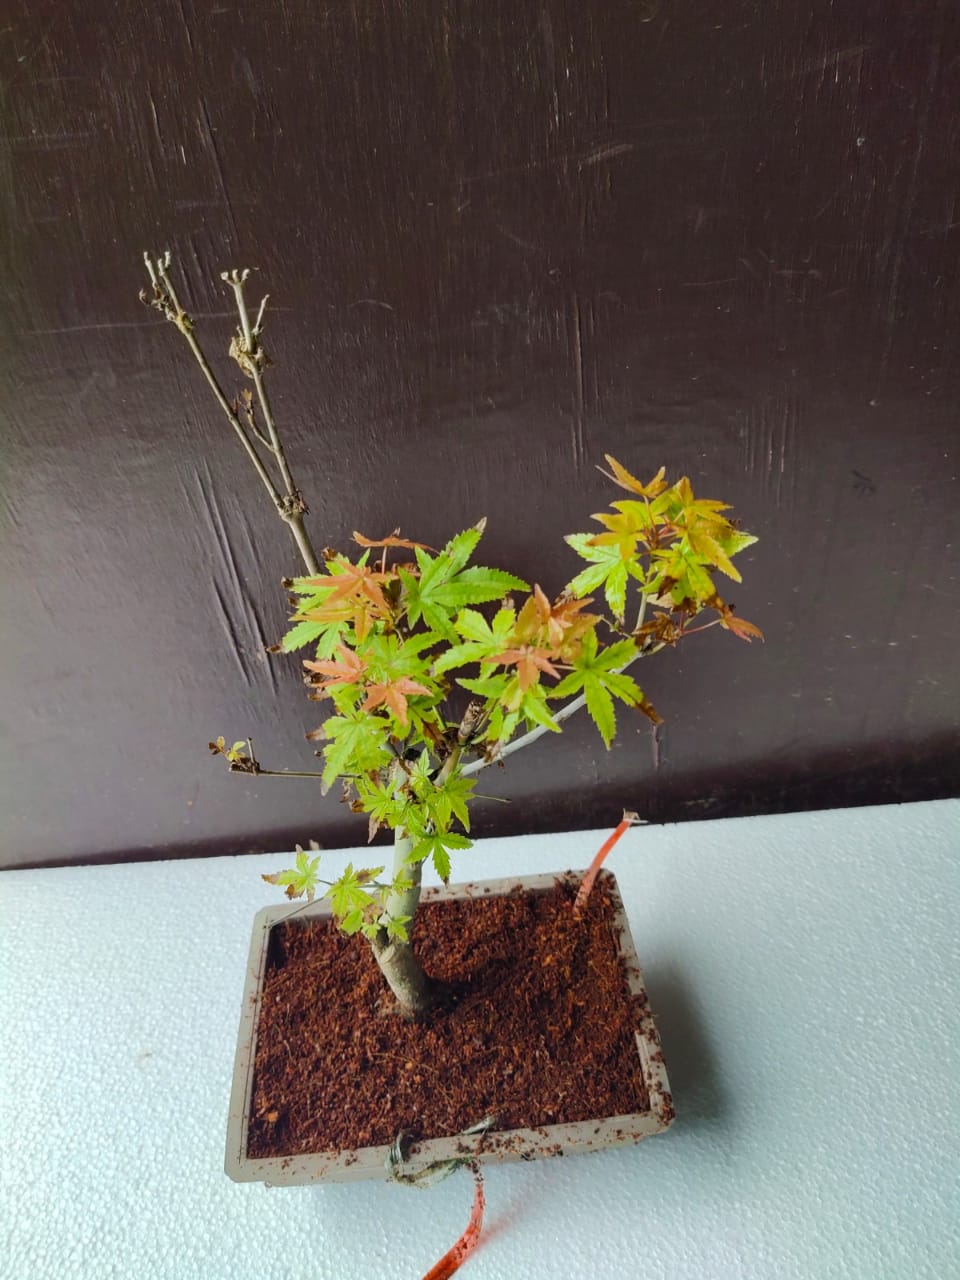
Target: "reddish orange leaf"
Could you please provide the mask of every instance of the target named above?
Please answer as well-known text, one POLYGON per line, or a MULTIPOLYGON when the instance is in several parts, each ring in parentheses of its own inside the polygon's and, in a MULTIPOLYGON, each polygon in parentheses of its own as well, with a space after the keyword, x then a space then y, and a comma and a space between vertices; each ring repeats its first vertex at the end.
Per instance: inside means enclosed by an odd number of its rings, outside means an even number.
POLYGON ((533 684, 539 681, 539 672, 544 672, 558 678, 560 673, 550 661, 551 651, 531 645, 522 645, 516 648, 505 650, 501 653, 483 661, 508 665, 516 664, 519 687, 524 692, 533 684))
POLYGON ((738 617, 731 612, 725 615, 721 614, 720 625, 748 643, 754 638, 764 639, 762 631, 755 625, 744 619, 738 617))
POLYGON ((292 620, 298 622, 304 620, 326 623, 349 622, 354 626, 358 642, 363 640, 369 632, 375 619, 390 617, 390 610, 384 601, 384 608, 365 596, 355 596, 350 599, 324 603, 314 608, 301 611, 294 615, 292 620))
POLYGON ((331 606, 325 603, 311 609, 299 611, 292 616, 291 621, 297 622, 306 620, 327 623, 352 620, 355 609, 351 603, 340 601, 331 606))
POLYGON ((385 613, 389 613, 389 607, 383 595, 380 583, 390 580, 394 576, 390 573, 375 571, 364 565, 355 565, 343 558, 337 562, 341 568, 341 572, 321 580, 322 584, 332 588, 322 604, 324 608, 337 601, 353 596, 366 598, 385 613))
POLYGON ((463 1234, 445 1255, 424 1275, 423 1280, 447 1280, 454 1275, 468 1256, 476 1250, 479 1242, 485 1205, 482 1174, 475 1164, 473 1170, 475 1185, 474 1199, 469 1223, 463 1234))
POLYGON ((367 711, 385 703, 403 727, 407 726, 407 694, 431 695, 434 691, 406 677, 401 677, 391 682, 372 684, 368 686, 367 694, 362 710, 367 711))
POLYGON ((572 645, 575 651, 579 650, 578 640, 599 620, 597 615, 583 614, 579 612, 592 602, 592 596, 580 600, 562 594, 552 605, 539 585, 535 585, 532 593, 521 609, 511 636, 514 640, 546 649, 551 657, 566 656, 572 645))
POLYGON ((367 667, 367 663, 360 659, 356 653, 343 644, 336 646, 343 659, 339 662, 327 660, 321 661, 304 660, 303 666, 312 673, 325 676, 323 680, 311 682, 324 689, 334 685, 346 685, 358 683, 367 667))
POLYGON ((371 548, 400 547, 410 549, 418 548, 433 551, 437 550, 427 544, 406 540, 399 537, 399 529, 395 529, 393 534, 379 540, 370 540, 355 530, 352 536, 354 541, 364 548, 371 548))

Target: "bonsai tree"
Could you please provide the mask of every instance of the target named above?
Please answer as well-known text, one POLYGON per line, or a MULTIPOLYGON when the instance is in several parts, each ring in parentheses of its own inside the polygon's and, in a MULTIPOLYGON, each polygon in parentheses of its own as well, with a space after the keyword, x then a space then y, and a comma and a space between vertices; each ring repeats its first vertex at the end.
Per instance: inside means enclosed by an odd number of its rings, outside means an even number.
MULTIPOLYGON (((273 652, 302 653, 308 697, 325 705, 325 714, 307 739, 322 743, 320 780, 324 793, 338 782, 351 809, 366 815, 369 840, 383 827, 394 834, 391 866, 348 867, 333 883, 320 879, 320 857, 297 847, 295 866, 264 878, 285 888, 289 898, 327 896, 340 930, 364 935, 403 1013, 415 1018, 435 1004, 439 992, 420 966, 410 938, 427 859, 447 882, 453 854, 469 848, 470 812, 477 773, 546 735, 560 732, 564 721, 584 707, 609 749, 617 731, 615 705, 661 720, 628 668, 714 625, 748 642, 761 633, 719 596, 713 577, 717 571, 739 583, 732 557, 757 540, 739 529, 722 502, 697 498, 686 476, 669 483, 663 467, 644 483, 608 454, 606 475, 621 492, 606 511, 591 517, 601 528, 565 538, 583 566, 555 599, 509 572, 475 562, 484 520, 458 532, 440 549, 392 534, 375 539, 354 532, 355 552, 327 549, 317 556, 305 526, 306 504, 289 468, 265 385, 269 360, 262 342, 266 297, 251 320, 244 291, 248 271, 221 275, 234 294, 239 324, 228 350, 251 385, 230 399, 217 381, 170 279, 170 253, 156 260, 144 255, 151 286, 140 295, 180 331, 299 551, 305 573, 283 581, 293 603, 291 626, 273 652)), ((228 744, 221 736, 209 746, 238 773, 266 774, 247 739, 228 744)))

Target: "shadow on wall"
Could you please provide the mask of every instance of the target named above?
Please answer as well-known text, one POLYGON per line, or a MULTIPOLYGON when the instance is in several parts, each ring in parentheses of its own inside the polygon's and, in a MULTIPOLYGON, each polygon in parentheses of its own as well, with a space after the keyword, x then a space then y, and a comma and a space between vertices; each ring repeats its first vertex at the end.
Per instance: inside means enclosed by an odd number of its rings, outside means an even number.
MULTIPOLYGON (((955 797, 960 789, 960 729, 936 735, 921 743, 859 742, 824 752, 810 761, 804 747, 774 763, 768 757, 712 768, 707 772, 670 775, 669 766, 654 778, 642 776, 633 782, 623 780, 592 785, 588 793, 563 789, 549 795, 549 818, 536 817, 524 830, 530 834, 614 826, 624 808, 634 809, 654 824, 861 806, 879 803, 903 803, 955 797)), ((478 810, 473 834, 485 835, 484 814, 478 810)))
MULTIPOLYGON (((539 806, 521 834, 614 827, 625 808, 633 808, 654 824, 870 805, 882 794, 885 803, 903 803, 956 797, 960 780, 960 731, 938 734, 924 743, 858 742, 820 755, 813 765, 805 762, 802 750, 776 764, 765 759, 697 775, 659 775, 652 786, 650 778, 593 785, 589 792, 566 789, 538 792, 539 806)), ((81 865, 286 852, 320 834, 320 821, 315 832, 302 825, 170 846, 137 848, 86 858, 81 865)), ((364 843, 365 823, 344 809, 342 821, 323 820, 323 849, 354 848, 364 843)), ((491 820, 480 805, 476 807, 472 834, 480 839, 491 834, 491 820)), ((23 863, 22 868, 78 864, 76 858, 23 863)))

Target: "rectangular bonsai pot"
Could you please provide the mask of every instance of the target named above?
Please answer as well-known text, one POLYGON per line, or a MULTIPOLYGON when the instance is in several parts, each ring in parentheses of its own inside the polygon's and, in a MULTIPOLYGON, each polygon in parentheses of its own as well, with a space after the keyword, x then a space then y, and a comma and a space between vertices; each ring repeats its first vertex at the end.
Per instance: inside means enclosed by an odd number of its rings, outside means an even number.
MULTIPOLYGON (((613 905, 613 934, 637 1010, 636 1049, 650 1104, 648 1111, 530 1129, 492 1130, 481 1136, 447 1136, 416 1142, 405 1156, 404 1173, 414 1175, 434 1163, 463 1158, 485 1162, 515 1160, 567 1155, 629 1144, 668 1128, 674 1117, 673 1106, 657 1029, 646 997, 643 978, 614 875, 601 871, 613 905)), ((388 1145, 372 1146, 346 1151, 328 1151, 271 1158, 254 1158, 247 1155, 247 1133, 254 1087, 254 1067, 257 1034, 271 928, 290 915, 289 904, 263 908, 255 918, 245 985, 228 1120, 225 1172, 237 1182, 262 1181, 270 1185, 302 1185, 320 1181, 331 1182, 388 1179, 388 1145)), ((549 891, 560 878, 579 883, 582 871, 480 881, 423 890, 423 902, 523 892, 534 893, 549 891)), ((330 904, 322 902, 298 911, 298 920, 331 916, 330 904)))

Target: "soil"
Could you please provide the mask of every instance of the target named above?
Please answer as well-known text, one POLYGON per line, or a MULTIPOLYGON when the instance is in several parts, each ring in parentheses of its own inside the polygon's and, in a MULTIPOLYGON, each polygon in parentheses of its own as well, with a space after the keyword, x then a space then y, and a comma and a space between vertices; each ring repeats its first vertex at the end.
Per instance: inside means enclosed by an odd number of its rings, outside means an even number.
POLYGON ((328 920, 290 920, 272 928, 257 1037, 253 1107, 248 1137, 248 1156, 262 1158, 388 1144, 403 1130, 412 1140, 453 1135, 493 1113, 498 1131, 648 1111, 649 1103, 633 1036, 639 1022, 638 1001, 629 990, 614 931, 612 902, 603 879, 596 883, 579 922, 571 914, 576 885, 558 881, 552 890, 421 904, 412 941, 428 974, 447 985, 448 1003, 415 1024, 400 1018, 365 940, 340 934, 328 920))

